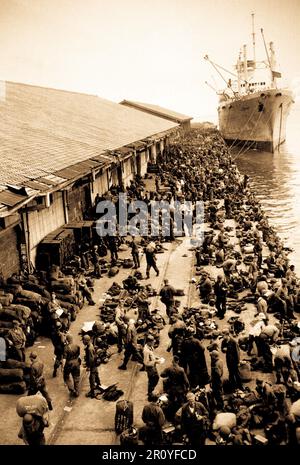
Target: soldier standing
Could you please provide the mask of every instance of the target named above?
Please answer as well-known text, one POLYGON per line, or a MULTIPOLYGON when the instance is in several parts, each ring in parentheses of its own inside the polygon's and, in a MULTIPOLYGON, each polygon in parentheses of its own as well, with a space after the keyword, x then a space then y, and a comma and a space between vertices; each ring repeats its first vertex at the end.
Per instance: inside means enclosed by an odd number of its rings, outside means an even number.
POLYGON ((218 350, 213 350, 210 352, 211 360, 211 385, 213 397, 215 401, 217 410, 222 410, 223 408, 223 364, 222 360, 220 358, 218 350))
POLYGON ((33 446, 37 446, 46 445, 44 430, 45 427, 49 426, 45 419, 37 415, 31 414, 25 414, 23 418, 22 428, 18 436, 22 439, 26 445, 33 446))
POLYGON ((85 362, 87 371, 89 371, 89 375, 90 391, 85 396, 88 397, 95 398, 95 391, 101 384, 98 371, 97 357, 96 354, 95 349, 92 343, 89 335, 83 335, 83 342, 85 346, 85 362))
POLYGON ((80 369, 81 362, 80 353, 80 347, 76 344, 73 343, 73 336, 67 333, 66 338, 67 344, 65 348, 64 355, 65 362, 64 366, 63 377, 71 395, 75 397, 79 396, 80 369))
POLYGON ((65 348, 66 338, 65 334, 62 332, 61 327, 62 329, 62 324, 58 321, 57 321, 53 330, 51 334, 51 338, 54 348, 55 361, 54 366, 53 373, 53 377, 56 377, 58 368, 62 365, 63 357, 65 348))
POLYGON ((159 377, 156 364, 159 363, 159 357, 155 356, 153 348, 154 338, 152 335, 148 335, 146 339, 146 343, 144 347, 143 356, 144 365, 148 376, 148 400, 150 400, 151 395, 157 384, 159 380, 159 377))
POLYGON ((134 268, 136 269, 140 268, 140 262, 138 246, 136 242, 135 243, 135 239, 133 236, 132 241, 130 244, 132 257, 134 262, 134 268))
POLYGON ((133 354, 138 360, 139 362, 143 364, 142 356, 139 353, 137 347, 137 333, 135 325, 135 321, 133 319, 129 319, 126 315, 124 319, 127 324, 125 339, 125 347, 124 358, 123 362, 118 368, 122 370, 126 370, 127 368, 127 364, 133 354))
POLYGON ((98 246, 96 245, 94 245, 92 252, 92 261, 94 268, 94 274, 96 278, 101 278, 101 268, 99 262, 100 258, 98 252, 98 246))
POLYGON ((8 340, 9 346, 13 347, 15 354, 16 359, 22 362, 26 361, 25 360, 25 351, 26 337, 19 321, 17 320, 13 320, 13 328, 9 331, 9 335, 8 340))
POLYGON ((226 362, 229 374, 229 381, 233 390, 237 389, 242 389, 243 387, 239 372, 240 352, 238 344, 236 340, 231 336, 230 337, 229 329, 225 328, 223 331, 223 340, 221 344, 221 349, 223 353, 226 353, 226 362))
POLYGON ((29 396, 34 395, 39 391, 43 396, 46 400, 48 405, 49 410, 53 410, 52 401, 50 397, 47 389, 45 380, 43 375, 44 365, 38 358, 37 354, 35 352, 31 352, 29 357, 31 362, 30 371, 30 379, 28 393, 29 396))

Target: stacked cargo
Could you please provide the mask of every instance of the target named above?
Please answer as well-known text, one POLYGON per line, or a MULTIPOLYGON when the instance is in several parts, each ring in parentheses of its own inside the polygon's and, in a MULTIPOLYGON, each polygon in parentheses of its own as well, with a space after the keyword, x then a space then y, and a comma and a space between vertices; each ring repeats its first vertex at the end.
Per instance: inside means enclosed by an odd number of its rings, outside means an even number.
POLYGON ((47 271, 52 264, 55 264, 61 267, 66 262, 72 258, 75 252, 75 239, 73 229, 59 228, 44 238, 41 242, 38 247, 37 258, 37 268, 41 270, 47 271))
POLYGON ((9 394, 22 394, 26 391, 27 387, 27 383, 29 368, 25 362, 18 361, 13 359, 8 359, 8 360, 0 362, 0 393, 9 394))

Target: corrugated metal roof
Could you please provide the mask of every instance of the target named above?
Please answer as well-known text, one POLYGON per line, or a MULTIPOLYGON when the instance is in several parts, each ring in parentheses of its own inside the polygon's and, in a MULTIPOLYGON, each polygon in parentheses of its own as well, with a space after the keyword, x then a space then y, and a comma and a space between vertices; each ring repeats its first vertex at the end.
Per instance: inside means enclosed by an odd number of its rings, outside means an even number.
POLYGON ((125 100, 124 100, 119 104, 133 108, 135 108, 141 111, 150 111, 161 117, 167 118, 173 121, 180 122, 189 121, 194 118, 191 117, 160 106, 152 104, 140 102, 125 100))
POLYGON ((22 184, 26 187, 28 187, 38 191, 47 191, 49 188, 49 183, 48 185, 44 183, 33 180, 35 181, 27 181, 22 184))
MULTIPOLYGON (((62 170, 89 159, 97 160, 101 153, 129 144, 147 137, 177 127, 175 123, 109 101, 96 96, 15 83, 6 82, 6 98, 0 101, 0 157, 1 161, 0 184, 6 185, 10 183, 18 185, 34 180, 47 184, 44 180, 54 181, 54 185, 60 184, 54 179, 49 179, 48 175, 54 175, 62 170)), ((64 182, 65 178, 59 181, 64 182)))
POLYGON ((144 142, 135 142, 127 145, 128 148, 132 148, 136 150, 142 150, 146 147, 146 143, 144 142))
POLYGON ((118 152, 122 154, 127 154, 133 152, 131 151, 133 150, 128 147, 121 147, 119 148, 118 148, 114 151, 117 152, 118 152))
POLYGON ((16 194, 8 190, 4 190, 0 192, 0 204, 10 207, 12 207, 24 201, 27 197, 22 195, 16 194))

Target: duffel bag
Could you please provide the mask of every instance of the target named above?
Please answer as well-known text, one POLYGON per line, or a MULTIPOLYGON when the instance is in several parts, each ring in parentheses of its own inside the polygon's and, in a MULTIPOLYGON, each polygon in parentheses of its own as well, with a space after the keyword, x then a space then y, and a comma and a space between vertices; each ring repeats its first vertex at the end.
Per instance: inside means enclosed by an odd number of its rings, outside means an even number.
POLYGON ((51 299, 51 295, 50 294, 45 287, 35 283, 29 281, 23 284, 23 289, 29 291, 31 291, 49 299, 51 299))
POLYGON ((223 412, 217 414, 213 423, 213 429, 214 431, 218 430, 222 427, 225 426, 229 428, 230 428, 230 430, 236 426, 236 416, 234 413, 228 412, 223 412))
POLYGON ((251 365, 249 362, 245 361, 241 361, 239 365, 239 374, 242 382, 247 382, 251 381, 252 378, 251 373, 251 365))
POLYGON ((131 268, 135 265, 134 264, 133 260, 129 259, 125 259, 123 263, 123 267, 126 268, 131 268))
POLYGON ((119 268, 117 267, 111 267, 108 273, 109 278, 110 277, 114 277, 117 274, 119 273, 119 268))
MULTIPOLYGON (((13 327, 13 325, 12 321, 6 321, 0 320, 0 328, 5 329, 7 329, 7 331, 13 327)), ((0 317, 1 319, 1 314, 0 317)))
POLYGON ((8 359, 3 363, 5 364, 5 368, 11 369, 14 368, 14 369, 19 368, 23 370, 27 368, 27 366, 25 362, 23 362, 16 360, 12 359, 8 359))
POLYGON ((287 344, 277 346, 274 352, 274 356, 276 360, 276 358, 285 359, 291 359, 290 352, 290 346, 287 344))
POLYGON ((5 292, 10 293, 14 295, 15 295, 22 290, 22 286, 19 284, 7 284, 5 287, 5 292))
POLYGON ((9 309, 9 307, 4 307, 4 309, 1 309, 0 312, 0 319, 3 321, 10 321, 17 320, 21 322, 23 321, 22 315, 21 315, 14 311, 9 309))
POLYGON ((71 321, 75 321, 77 315, 79 311, 79 307, 78 306, 68 302, 60 301, 62 300, 57 300, 57 301, 61 306, 62 308, 67 310, 71 318, 71 321))
POLYGON ((52 281, 51 284, 51 288, 53 292, 61 294, 72 294, 74 290, 72 287, 63 283, 55 282, 52 281))
MULTIPOLYGON (((52 280, 51 281, 51 286, 52 290, 58 289, 62 289, 65 291, 69 291, 66 293, 71 294, 72 294, 75 288, 75 282, 73 278, 58 278, 60 279, 52 280)), ((67 292, 63 292, 64 294, 67 292)))
POLYGON ((35 311, 40 312, 41 308, 41 306, 39 302, 35 300, 28 299, 21 297, 17 297, 15 301, 16 304, 28 307, 32 310, 30 311, 35 311))
POLYGON ((251 254, 253 253, 253 249, 254 249, 253 245, 245 245, 243 248, 243 252, 246 254, 251 254))
POLYGON ((15 382, 3 384, 0 384, 0 393, 7 394, 24 394, 26 391, 26 385, 24 381, 20 381, 22 382, 15 382))
POLYGON ((121 400, 116 403, 115 420, 115 432, 118 434, 122 433, 124 430, 128 429, 132 426, 133 422, 133 403, 130 401, 125 400, 121 400))
POLYGON ((35 292, 28 290, 23 290, 18 293, 18 297, 24 298, 30 300, 38 302, 41 302, 41 295, 35 292))
POLYGON ((22 417, 26 414, 31 414, 43 417, 48 410, 48 405, 46 399, 40 394, 34 394, 36 395, 22 397, 17 400, 16 407, 17 414, 22 417))
POLYGON ((58 304, 64 309, 71 310, 73 308, 73 304, 70 303, 59 299, 57 299, 58 304))
POLYGON ((0 324, 0 337, 5 337, 9 335, 10 330, 13 326, 14 325, 10 322, 7 322, 7 327, 3 326, 2 328, 0 324), (9 329, 8 325, 11 325, 9 329))
POLYGON ((138 432, 136 428, 132 427, 128 429, 127 429, 121 433, 120 438, 120 445, 123 446, 127 446, 138 445, 138 432))
POLYGON ((12 303, 14 298, 13 294, 7 294, 3 295, 0 295, 0 304, 3 306, 8 306, 12 303))
POLYGON ((23 381, 23 370, 19 368, 0 368, 0 384, 4 383, 4 384, 8 383, 13 382, 23 381))
POLYGON ((31 309, 27 306, 15 304, 11 304, 8 308, 11 310, 12 310, 19 314, 22 318, 22 319, 26 320, 30 317, 31 313, 31 309))
POLYGON ((53 281, 55 283, 57 284, 60 284, 70 289, 71 290, 75 288, 75 281, 73 277, 71 276, 64 276, 66 277, 58 278, 55 280, 51 281, 51 286, 53 281))
POLYGON ((62 294, 56 293, 56 298, 61 301, 67 302, 73 304, 77 304, 78 300, 79 302, 79 297, 75 294, 62 294))

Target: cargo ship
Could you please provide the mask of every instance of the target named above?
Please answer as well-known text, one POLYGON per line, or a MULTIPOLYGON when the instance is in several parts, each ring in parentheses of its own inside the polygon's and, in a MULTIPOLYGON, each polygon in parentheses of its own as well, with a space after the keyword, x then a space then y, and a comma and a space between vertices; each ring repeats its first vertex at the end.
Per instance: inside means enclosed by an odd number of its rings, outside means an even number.
POLYGON ((217 92, 219 96, 218 116, 220 133, 228 144, 242 146, 241 150, 256 149, 270 152, 274 152, 286 139, 286 122, 293 101, 293 92, 289 89, 278 86, 278 81, 281 77, 281 73, 276 70, 276 63, 274 47, 272 41, 267 48, 262 28, 261 32, 267 60, 261 61, 256 61, 256 48, 254 26, 254 15, 252 15, 253 59, 249 60, 247 56, 247 48, 245 44, 240 52, 235 68, 236 73, 234 74, 213 62, 206 55, 205 59, 209 61, 218 72, 227 85, 225 89, 217 92), (220 69, 231 74, 235 77, 227 81, 221 73, 220 69))

